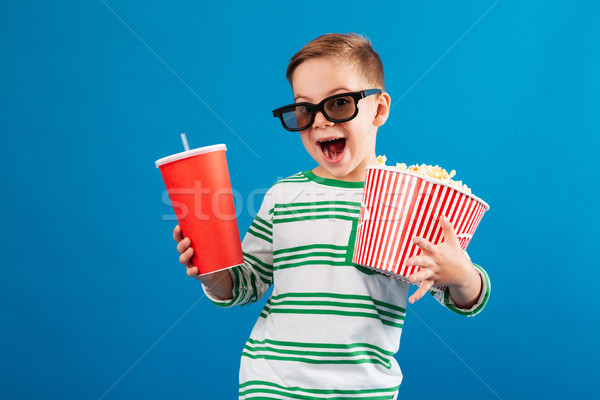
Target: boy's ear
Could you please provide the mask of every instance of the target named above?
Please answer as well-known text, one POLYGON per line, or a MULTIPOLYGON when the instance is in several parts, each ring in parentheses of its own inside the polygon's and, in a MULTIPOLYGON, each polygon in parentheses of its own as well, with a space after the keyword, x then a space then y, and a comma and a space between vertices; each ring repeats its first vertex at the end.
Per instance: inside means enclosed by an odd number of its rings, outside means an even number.
POLYGON ((391 98, 387 92, 382 92, 378 97, 376 114, 373 120, 373 125, 378 127, 383 125, 386 121, 389 115, 391 103, 391 98))

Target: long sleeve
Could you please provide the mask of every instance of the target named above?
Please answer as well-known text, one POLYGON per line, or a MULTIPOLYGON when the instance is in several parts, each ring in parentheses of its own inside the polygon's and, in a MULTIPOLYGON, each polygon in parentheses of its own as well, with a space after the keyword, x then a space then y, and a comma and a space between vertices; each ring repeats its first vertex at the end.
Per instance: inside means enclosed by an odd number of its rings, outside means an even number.
POLYGON ((445 307, 458 314, 470 317, 474 316, 483 310, 488 301, 490 295, 491 287, 489 276, 485 270, 477 264, 473 264, 476 269, 479 273, 482 281, 483 286, 479 297, 476 303, 471 307, 467 309, 458 307, 454 302, 450 295, 448 288, 442 293, 430 292, 437 301, 445 307))
POLYGON ((273 281, 273 239, 272 235, 273 229, 272 217, 273 213, 272 189, 266 193, 260 209, 249 228, 242 242, 242 248, 244 259, 244 263, 228 270, 233 282, 233 298, 228 300, 222 300, 213 295, 205 285, 201 285, 210 301, 220 307, 230 307, 236 305, 245 305, 256 301, 263 297, 273 281))

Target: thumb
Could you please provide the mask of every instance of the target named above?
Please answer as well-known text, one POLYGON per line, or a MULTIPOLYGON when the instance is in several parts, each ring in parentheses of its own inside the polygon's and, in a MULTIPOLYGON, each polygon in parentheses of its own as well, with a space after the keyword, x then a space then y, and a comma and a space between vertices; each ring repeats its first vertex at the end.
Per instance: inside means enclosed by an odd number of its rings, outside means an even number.
POLYGON ((449 242, 455 244, 459 242, 452 224, 451 223, 444 215, 440 215, 439 219, 442 227, 443 233, 444 242, 449 242))

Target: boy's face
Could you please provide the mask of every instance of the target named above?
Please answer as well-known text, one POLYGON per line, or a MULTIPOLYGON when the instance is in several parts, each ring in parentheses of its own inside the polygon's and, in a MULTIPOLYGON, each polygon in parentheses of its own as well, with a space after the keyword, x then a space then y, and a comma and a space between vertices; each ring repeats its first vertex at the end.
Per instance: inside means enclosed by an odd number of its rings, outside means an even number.
MULTIPOLYGON (((319 165, 313 172, 319 177, 353 181, 364 181, 365 167, 376 163, 375 145, 377 129, 385 122, 389 113, 390 98, 387 93, 366 97, 358 102, 359 114, 352 120, 341 123, 334 123, 326 119, 321 112, 317 112, 313 125, 299 134, 306 150, 319 165)), ((292 86, 295 102, 306 102, 317 104, 327 97, 340 93, 353 92, 372 89, 357 72, 342 66, 326 58, 316 58, 305 61, 299 65, 293 73, 292 86)))

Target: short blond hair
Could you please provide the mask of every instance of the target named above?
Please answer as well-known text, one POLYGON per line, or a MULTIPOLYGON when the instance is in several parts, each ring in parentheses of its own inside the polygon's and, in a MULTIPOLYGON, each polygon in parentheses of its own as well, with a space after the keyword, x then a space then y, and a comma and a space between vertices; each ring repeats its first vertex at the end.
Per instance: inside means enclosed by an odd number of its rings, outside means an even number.
POLYGON ((323 57, 328 58, 342 65, 355 69, 372 88, 378 88, 385 91, 383 64, 382 63, 378 53, 374 50, 370 41, 365 36, 354 33, 341 34, 333 33, 329 33, 321 36, 311 41, 304 46, 291 59, 287 69, 286 76, 291 86, 294 70, 303 62, 309 59, 323 57))

